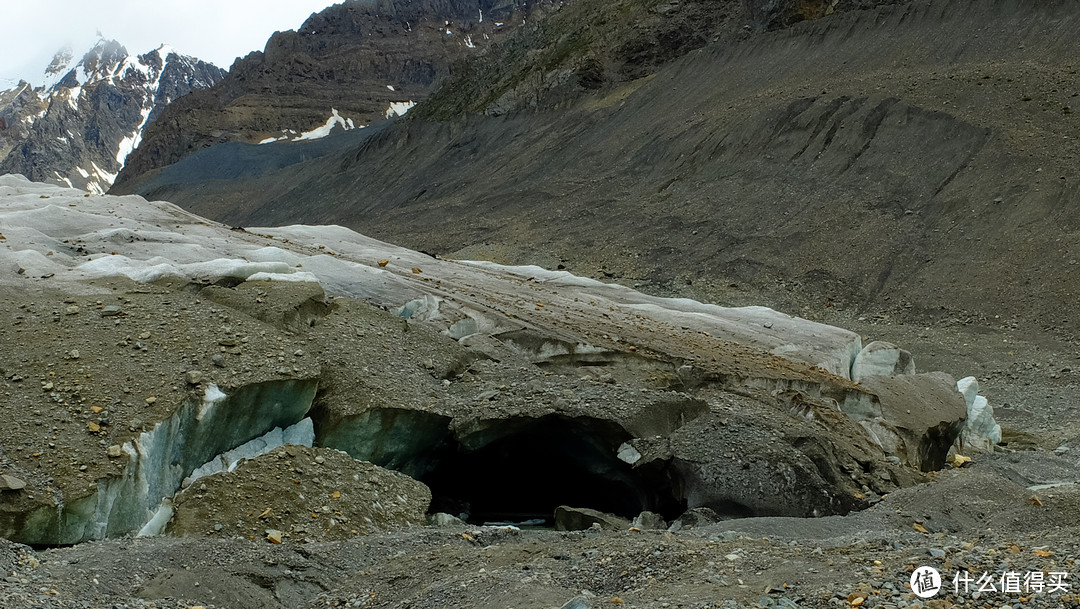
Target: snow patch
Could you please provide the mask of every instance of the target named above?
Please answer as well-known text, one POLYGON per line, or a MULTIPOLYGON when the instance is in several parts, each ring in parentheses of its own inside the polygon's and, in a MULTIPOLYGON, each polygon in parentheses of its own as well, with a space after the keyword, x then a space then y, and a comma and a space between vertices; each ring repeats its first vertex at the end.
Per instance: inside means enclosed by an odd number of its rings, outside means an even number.
MULTIPOLYGON (((148 79, 152 78, 151 76, 152 68, 145 64, 143 64, 137 56, 127 56, 117 67, 113 72, 113 76, 119 76, 122 78, 127 76, 129 71, 133 71, 142 74, 148 79)), ((114 79, 110 77, 110 82, 114 79)))
POLYGON ((416 105, 415 101, 410 100, 406 102, 391 102, 385 114, 386 118, 388 119, 405 115, 410 109, 416 105))
POLYGON ((95 258, 76 267, 80 271, 91 277, 125 276, 135 281, 149 282, 168 277, 181 277, 192 278, 227 277, 244 280, 260 273, 279 275, 291 274, 294 269, 290 265, 278 262, 250 262, 246 260, 222 258, 184 264, 159 256, 141 260, 117 254, 95 258))
POLYGON ((43 81, 43 89, 48 90, 52 88, 66 76, 74 62, 74 54, 70 48, 64 48, 54 57, 51 63, 45 70, 43 81))
POLYGON ((100 168, 96 163, 92 161, 91 164, 94 169, 94 173, 106 184, 111 186, 117 177, 117 173, 110 173, 100 168))
POLYGON ((318 276, 308 272, 282 273, 258 272, 248 276, 247 281, 257 281, 261 280, 272 281, 306 282, 319 283, 318 276))
POLYGON ((118 147, 116 158, 117 162, 123 167, 126 161, 127 156, 139 145, 145 127, 148 121, 151 110, 151 107, 144 107, 141 112, 141 119, 140 123, 134 132, 130 135, 122 139, 118 147))
POLYGON ((332 108, 330 117, 325 124, 310 131, 304 132, 294 141, 301 141, 319 139, 330 135, 335 126, 340 126, 346 130, 351 129, 343 117, 341 117, 337 110, 332 108))
POLYGON ((206 415, 212 411, 215 406, 227 397, 227 394, 221 391, 219 387, 213 383, 209 383, 204 392, 204 397, 195 420, 202 420, 206 415))
POLYGON ((159 535, 163 532, 174 513, 174 509, 170 499, 165 498, 154 512, 150 519, 136 534, 137 537, 146 537, 159 535))
MULTIPOLYGON (((283 135, 275 137, 268 137, 258 142, 259 145, 271 143, 284 140, 297 141, 303 141, 319 139, 323 138, 331 134, 335 127, 339 127, 346 131, 357 128, 354 122, 351 118, 343 118, 336 109, 331 108, 331 115, 324 124, 309 131, 303 132, 296 136, 297 132, 294 130, 282 130, 283 135)), ((362 124, 359 128, 364 128, 362 124)))
POLYGON ((61 176, 58 171, 54 171, 54 174, 58 180, 65 183, 69 188, 73 188, 71 181, 67 177, 61 176))
POLYGON ((64 90, 65 94, 67 98, 66 100, 69 106, 74 110, 78 110, 78 106, 77 101, 79 96, 81 92, 81 86, 77 86, 72 88, 64 90))

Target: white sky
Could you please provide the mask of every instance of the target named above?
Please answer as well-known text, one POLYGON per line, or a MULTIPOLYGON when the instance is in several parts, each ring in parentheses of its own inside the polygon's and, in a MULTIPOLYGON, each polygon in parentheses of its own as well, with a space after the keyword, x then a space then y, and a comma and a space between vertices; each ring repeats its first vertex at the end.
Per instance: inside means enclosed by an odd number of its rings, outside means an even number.
POLYGON ((12 85, 21 78, 37 85, 41 84, 44 69, 61 46, 70 45, 78 58, 97 40, 98 31, 106 38, 118 40, 132 54, 145 53, 166 42, 183 54, 195 56, 228 70, 235 58, 263 48, 274 31, 297 29, 310 15, 336 3, 330 0, 3 0, 3 32, 0 36, 0 90, 12 85))

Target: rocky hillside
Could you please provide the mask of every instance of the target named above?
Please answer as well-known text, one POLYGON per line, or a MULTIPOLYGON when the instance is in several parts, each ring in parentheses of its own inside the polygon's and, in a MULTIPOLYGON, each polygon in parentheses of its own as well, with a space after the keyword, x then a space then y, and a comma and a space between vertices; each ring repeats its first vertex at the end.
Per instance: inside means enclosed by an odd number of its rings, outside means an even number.
POLYGON ((464 0, 380 1, 349 0, 314 15, 297 30, 275 33, 262 52, 254 52, 236 63, 220 85, 175 103, 150 130, 118 179, 118 186, 129 189, 145 173, 172 164, 194 151, 223 142, 255 143, 277 139, 294 139, 322 125, 362 126, 400 114, 424 98, 448 75, 451 62, 480 53, 489 43, 559 3, 555 0, 464 0))
MULTIPOLYGON (((572 23, 545 35, 522 31, 458 75, 411 118, 331 155, 249 181, 212 183, 193 166, 177 165, 136 189, 234 224, 316 221, 362 227, 374 235, 445 255, 564 266, 582 274, 610 277, 657 292, 686 294, 721 302, 763 301, 810 316, 829 316, 840 310, 883 319, 1009 327, 1019 323, 1067 342, 1079 327, 1066 308, 1080 290, 1075 264, 1078 141, 1078 66, 1061 59, 1078 54, 1080 14, 1074 2, 1051 2, 1028 7, 1002 1, 922 0, 850 10, 760 33, 745 13, 683 57, 653 65, 624 50, 595 55, 596 45, 637 24, 678 20, 693 4, 655 6, 628 27, 610 17, 606 28, 584 27, 587 36, 574 44, 572 23)), ((573 10, 603 11, 601 4, 582 1, 573 10)), ((569 7, 543 22, 556 24, 569 7)))
POLYGON ((131 152, 139 143, 146 129, 169 103, 197 89, 213 86, 225 73, 215 66, 180 54, 166 45, 143 55, 132 55, 116 41, 101 40, 78 60, 69 49, 59 52, 46 70, 44 85, 36 86, 22 81, 12 89, 0 93, 0 173, 22 173, 33 180, 73 186, 101 193, 109 188, 131 152))

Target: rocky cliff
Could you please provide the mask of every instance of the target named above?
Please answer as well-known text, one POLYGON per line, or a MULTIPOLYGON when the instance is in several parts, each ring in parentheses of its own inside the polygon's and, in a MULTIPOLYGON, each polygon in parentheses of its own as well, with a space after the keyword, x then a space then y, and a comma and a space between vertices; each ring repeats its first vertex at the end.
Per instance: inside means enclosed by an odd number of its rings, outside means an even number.
POLYGON ((0 173, 22 173, 33 180, 69 185, 101 193, 109 188, 131 151, 139 144, 147 125, 151 124, 169 103, 196 89, 208 87, 222 79, 223 71, 213 65, 180 54, 166 45, 143 55, 132 55, 118 42, 101 40, 78 61, 69 50, 59 52, 45 71, 45 84, 35 87, 25 81, 0 96, 0 173))

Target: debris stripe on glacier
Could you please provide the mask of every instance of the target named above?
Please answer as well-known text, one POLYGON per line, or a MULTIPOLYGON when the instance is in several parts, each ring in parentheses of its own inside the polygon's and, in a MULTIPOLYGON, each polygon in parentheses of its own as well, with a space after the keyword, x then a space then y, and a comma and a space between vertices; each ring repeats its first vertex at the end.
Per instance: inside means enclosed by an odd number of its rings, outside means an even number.
MULTIPOLYGON (((685 299, 667 299, 645 295, 626 287, 533 267, 506 267, 490 263, 439 260, 411 250, 384 243, 339 226, 295 226, 251 229, 241 234, 160 201, 148 202, 137 196, 84 198, 84 191, 31 183, 20 176, 1 176, 0 185, 0 230, 6 234, 2 257, 25 268, 29 278, 54 273, 53 281, 123 275, 142 282, 167 277, 210 279, 217 277, 317 280, 330 294, 363 298, 392 309, 426 294, 436 297, 446 325, 467 317, 475 318, 480 331, 496 332, 519 329, 534 324, 550 324, 543 329, 578 343, 585 328, 571 323, 554 323, 542 308, 533 306, 535 297, 547 299, 541 305, 564 310, 587 306, 601 312, 617 309, 624 318, 671 328, 673 332, 718 338, 820 367, 841 378, 849 378, 852 361, 861 349, 861 338, 853 332, 782 314, 763 307, 726 308, 685 299), (391 261, 385 269, 376 264, 381 258, 391 261)), ((4 273, 0 283, 22 285, 26 278, 4 273)), ((608 336, 614 345, 625 339, 612 323, 608 336)))

